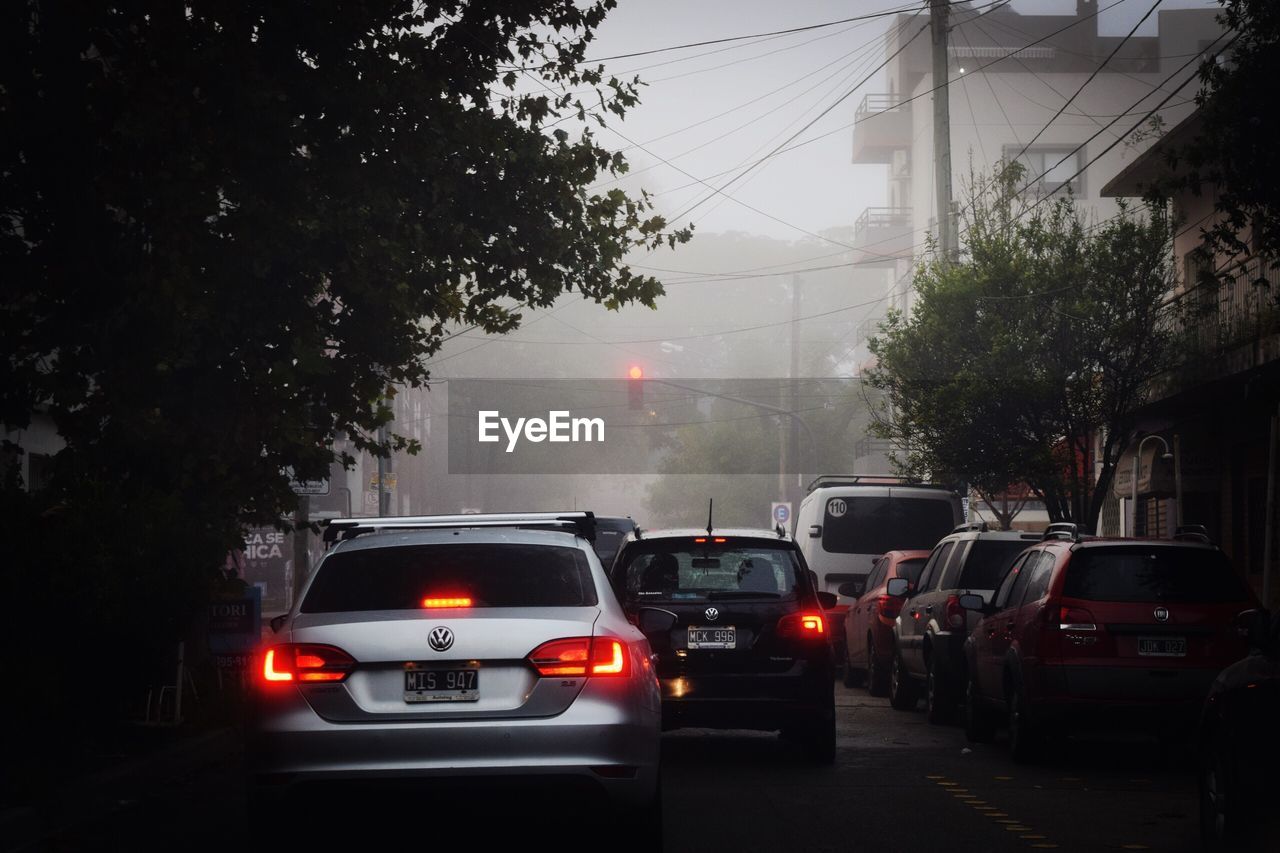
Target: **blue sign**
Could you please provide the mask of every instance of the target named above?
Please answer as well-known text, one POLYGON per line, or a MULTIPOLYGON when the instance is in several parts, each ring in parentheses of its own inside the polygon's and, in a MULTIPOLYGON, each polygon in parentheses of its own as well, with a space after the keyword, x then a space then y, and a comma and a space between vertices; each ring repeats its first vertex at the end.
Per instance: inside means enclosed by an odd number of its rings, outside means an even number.
POLYGON ((789 522, 791 509, 789 503, 781 502, 775 502, 772 506, 772 518, 775 523, 785 525, 789 522))

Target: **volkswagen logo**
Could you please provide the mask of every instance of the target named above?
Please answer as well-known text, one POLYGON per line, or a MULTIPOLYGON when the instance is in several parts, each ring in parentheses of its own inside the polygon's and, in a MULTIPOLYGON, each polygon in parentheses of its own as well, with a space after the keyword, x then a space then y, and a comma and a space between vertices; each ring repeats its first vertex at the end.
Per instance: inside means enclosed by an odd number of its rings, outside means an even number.
POLYGON ((431 630, 428 639, 429 644, 432 649, 438 652, 444 652, 452 647, 454 640, 454 635, 451 629, 441 626, 431 630))
POLYGON ((1169 618, 1170 614, 1169 610, 1164 606, 1160 606, 1154 609, 1154 617, 1159 622, 1167 622, 1169 618))
POLYGON ((719 612, 717 608, 713 607, 708 607, 704 612, 706 619, 710 621, 715 621, 719 616, 719 612))

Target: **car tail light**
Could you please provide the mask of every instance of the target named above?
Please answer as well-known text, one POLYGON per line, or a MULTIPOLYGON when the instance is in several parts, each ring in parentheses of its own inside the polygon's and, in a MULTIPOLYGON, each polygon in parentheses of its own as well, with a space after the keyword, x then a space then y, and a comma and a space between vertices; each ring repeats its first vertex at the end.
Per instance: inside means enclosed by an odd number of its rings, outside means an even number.
POLYGON ((826 638, 826 625, 824 617, 818 613, 811 613, 804 612, 785 615, 778 620, 777 627, 777 635, 782 638, 793 638, 811 640, 826 638))
POLYGON ((340 648, 318 644, 281 644, 265 649, 262 658, 262 677, 265 682, 272 683, 299 682, 341 682, 355 669, 356 660, 340 648))
POLYGON ((886 594, 878 596, 876 600, 877 612, 881 618, 891 622, 899 616, 904 599, 899 597, 891 596, 886 594))
POLYGON ((1059 610, 1059 629, 1065 631, 1096 631, 1097 628, 1093 614, 1087 609, 1069 606, 1061 606, 1059 610))
POLYGON ((945 603, 944 610, 946 623, 950 628, 957 629, 963 628, 966 623, 966 614, 964 609, 960 603, 960 599, 958 595, 949 595, 945 603))
POLYGON ((555 640, 542 644, 526 657, 542 677, 628 676, 630 672, 629 658, 626 645, 619 640, 607 638, 576 637, 555 640))
POLYGON ((472 606, 473 602, 472 598, 465 596, 442 596, 438 597, 427 597, 423 599, 421 604, 423 608, 468 608, 472 606))

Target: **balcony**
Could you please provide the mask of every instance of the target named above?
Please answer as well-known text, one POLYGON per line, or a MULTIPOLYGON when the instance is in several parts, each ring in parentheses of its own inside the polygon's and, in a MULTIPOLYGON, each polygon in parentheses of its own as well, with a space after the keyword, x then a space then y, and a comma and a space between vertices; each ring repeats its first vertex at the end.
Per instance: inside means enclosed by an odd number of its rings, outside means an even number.
POLYGON ((1232 276, 1193 287, 1176 295, 1167 305, 1166 322, 1170 323, 1186 356, 1180 368, 1163 383, 1157 382, 1153 397, 1159 399, 1200 383, 1231 376, 1280 359, 1280 270, 1270 268, 1256 257, 1236 267, 1232 276))
POLYGON ((865 266, 875 266, 892 267, 899 259, 911 257, 913 246, 912 208, 884 208, 876 207, 865 209, 855 222, 853 246, 862 251, 864 256, 859 262, 865 266))
POLYGON ((903 103, 903 96, 899 94, 867 94, 856 109, 852 149, 852 163, 891 163, 894 150, 909 148, 912 141, 912 119, 910 103, 903 103))

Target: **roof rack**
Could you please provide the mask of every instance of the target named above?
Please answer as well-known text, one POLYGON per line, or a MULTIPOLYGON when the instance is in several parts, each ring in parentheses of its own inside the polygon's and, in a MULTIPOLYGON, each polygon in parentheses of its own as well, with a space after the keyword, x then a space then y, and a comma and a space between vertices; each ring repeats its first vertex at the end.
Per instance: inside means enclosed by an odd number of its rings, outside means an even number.
POLYGON ((981 532, 989 532, 990 529, 987 521, 973 521, 958 525, 950 532, 954 534, 958 533, 974 531, 981 532))
POLYGON ((810 482, 806 488, 806 493, 812 493, 816 488, 825 487, 862 485, 877 485, 902 487, 934 488, 949 489, 946 485, 931 483, 927 483, 895 475, 885 474, 866 474, 862 475, 820 475, 810 482))
POLYGON ((401 516, 333 519, 324 522, 323 540, 327 543, 354 538, 362 534, 381 531, 429 529, 506 528, 567 530, 589 541, 594 541, 596 530, 595 513, 588 511, 575 512, 501 513, 424 516, 401 516))
POLYGON ((1046 528, 1042 537, 1042 541, 1053 539, 1060 539, 1078 542, 1081 538, 1077 524, 1068 522, 1059 522, 1049 524, 1046 528))
POLYGON ((1214 544, 1208 533, 1207 526, 1200 524, 1184 524, 1176 528, 1173 538, 1175 540, 1192 541, 1196 541, 1208 544, 1214 544))

